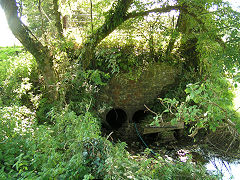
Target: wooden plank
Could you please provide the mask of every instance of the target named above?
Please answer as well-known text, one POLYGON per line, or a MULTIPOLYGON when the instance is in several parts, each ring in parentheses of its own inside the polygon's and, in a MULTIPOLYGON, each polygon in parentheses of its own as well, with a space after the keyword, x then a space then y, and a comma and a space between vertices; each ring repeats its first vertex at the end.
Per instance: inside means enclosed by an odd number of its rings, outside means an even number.
POLYGON ((156 133, 163 131, 167 131, 171 130, 182 129, 184 128, 184 122, 179 122, 175 125, 172 125, 171 122, 168 122, 164 123, 160 123, 160 126, 152 127, 144 127, 143 134, 147 134, 156 133))

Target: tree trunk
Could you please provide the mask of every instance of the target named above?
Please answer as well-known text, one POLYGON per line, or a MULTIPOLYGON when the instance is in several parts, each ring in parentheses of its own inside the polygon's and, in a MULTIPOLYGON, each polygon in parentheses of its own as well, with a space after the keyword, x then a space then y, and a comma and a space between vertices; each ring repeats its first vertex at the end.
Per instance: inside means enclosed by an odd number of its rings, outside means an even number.
POLYGON ((45 82, 45 86, 48 93, 48 97, 49 97, 51 101, 53 101, 57 99, 57 93, 55 84, 56 82, 56 78, 53 67, 53 58, 49 49, 41 44, 41 43, 24 24, 23 24, 18 16, 17 8, 15 0, 0 0, 0 4, 4 11, 8 22, 9 27, 14 35, 22 44, 35 58, 38 65, 38 67, 42 74, 44 78, 45 82))

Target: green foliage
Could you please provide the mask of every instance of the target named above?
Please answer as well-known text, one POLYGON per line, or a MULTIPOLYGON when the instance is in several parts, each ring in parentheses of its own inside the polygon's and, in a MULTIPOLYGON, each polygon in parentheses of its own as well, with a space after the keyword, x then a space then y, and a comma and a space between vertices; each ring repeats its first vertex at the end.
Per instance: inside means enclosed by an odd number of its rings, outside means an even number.
POLYGON ((55 21, 53 21, 54 17, 53 5, 54 4, 47 1, 35 1, 23 0, 19 0, 19 7, 20 15, 24 17, 25 15, 27 18, 27 22, 29 23, 29 27, 32 32, 38 37, 42 38, 46 41, 49 37, 56 34, 55 21))
MULTIPOLYGON (((35 126, 33 122, 29 127, 25 125, 21 126, 18 124, 19 119, 17 118, 5 116, 1 120, 1 132, 7 131, 3 134, 1 134, 1 146, 1 157, 3 162, 1 166, 2 171, 1 176, 9 177, 28 178, 33 178, 40 177, 49 179, 54 177, 76 179, 84 177, 89 171, 83 158, 83 142, 87 143, 91 141, 92 138, 99 138, 99 127, 96 119, 92 117, 90 113, 81 116, 77 116, 72 112, 65 111, 60 114, 54 114, 55 121, 55 125, 51 127, 49 126, 35 126), (87 137, 91 138, 88 141, 83 139, 87 137), (11 124, 5 123, 11 119, 11 124)), ((19 116, 23 117, 30 114, 20 114, 19 116)), ((25 118, 21 118, 26 122, 30 119, 25 118)))
POLYGON ((1 47, 0 50, 0 78, 1 88, 2 86, 2 82, 7 78, 8 74, 8 72, 7 72, 9 68, 11 61, 9 59, 13 58, 17 55, 16 52, 20 51, 20 48, 10 47, 4 47, 6 48, 1 47))
POLYGON ((99 69, 104 72, 111 74, 125 73, 127 78, 131 79, 135 79, 139 78, 145 67, 146 69, 149 64, 153 63, 153 59, 148 51, 140 48, 128 42, 129 44, 124 45, 116 44, 109 42, 109 44, 107 45, 103 43, 102 45, 97 48, 95 56, 95 68, 99 69))
POLYGON ((68 103, 70 109, 77 113, 79 115, 86 112, 87 111, 94 106, 95 102, 95 97, 94 97, 101 87, 105 85, 108 81, 110 77, 108 73, 103 72, 99 70, 82 70, 82 71, 75 74, 70 73, 65 76, 67 80, 66 82, 67 84, 66 89, 64 89, 66 94, 65 97, 65 103, 68 103))
POLYGON ((110 77, 108 73, 105 73, 101 71, 97 70, 88 70, 83 74, 84 78, 85 79, 86 79, 88 83, 94 86, 103 86, 107 84, 106 81, 107 83, 107 81, 110 77))
POLYGON ((11 57, 17 56, 18 54, 22 52, 22 47, 0 47, 0 59, 1 63, 3 61, 5 61, 11 57))
POLYGON ((223 9, 216 14, 216 15, 218 19, 217 23, 218 29, 222 34, 225 34, 226 40, 226 47, 222 54, 220 55, 223 55, 217 58, 223 60, 225 65, 225 69, 226 69, 231 72, 234 68, 238 68, 240 63, 239 54, 239 46, 240 48, 239 39, 240 17, 240 13, 232 10, 229 6, 225 6, 228 8, 223 9))
POLYGON ((26 159, 30 161, 29 157, 24 156, 26 146, 30 143, 28 138, 32 136, 33 130, 33 125, 35 121, 35 116, 33 112, 29 109, 24 106, 21 107, 15 106, 11 107, 1 107, 0 112, 0 123, 1 127, 0 140, 0 155, 1 163, 0 167, 1 171, 0 176, 4 179, 10 178, 15 179, 17 176, 16 172, 23 172, 28 170, 28 163, 26 159))
MULTIPOLYGON (((180 101, 174 98, 172 99, 169 98, 159 99, 164 108, 163 112, 158 116, 162 119, 163 114, 168 113, 171 117, 171 122, 174 124, 178 122, 184 122, 187 124, 191 124, 191 129, 192 137, 196 135, 199 129, 204 128, 209 129, 213 131, 218 127, 225 123, 229 123, 229 120, 239 123, 239 122, 233 107, 233 94, 229 89, 230 85, 226 80, 219 77, 216 81, 207 80, 203 83, 196 83, 187 85, 185 91, 187 95, 185 101, 180 101)), ((159 119, 156 120, 159 121, 159 119)))
MULTIPOLYGON (((100 126, 100 121, 90 112, 94 104, 93 94, 97 92, 99 87, 106 84, 109 75, 99 70, 87 70, 78 75, 79 78, 74 78, 70 80, 71 74, 66 75, 66 82, 70 83, 73 88, 68 91, 79 91, 79 97, 71 96, 69 105, 60 110, 59 105, 50 105, 45 97, 40 100, 40 96, 36 96, 32 91, 34 83, 31 82, 31 63, 25 67, 20 66, 20 62, 29 60, 27 55, 21 55, 21 59, 8 60, 12 63, 8 71, 13 74, 5 79, 10 79, 8 85, 14 87, 16 93, 15 98, 9 100, 9 107, 6 103, 0 109, 0 179, 129 179, 133 178, 138 179, 151 179, 159 176, 162 172, 164 159, 154 160, 148 158, 149 152, 142 156, 137 157, 142 160, 134 159, 125 149, 127 144, 123 143, 113 144, 104 137, 101 137, 100 126), (27 101, 20 101, 24 95, 29 97, 32 105, 32 109, 19 105, 27 101), (77 114, 70 109, 78 108, 77 114), (79 105, 75 108, 74 103, 79 105), (38 120, 42 117, 42 121, 38 120)), ((196 170, 192 166, 192 171, 186 171, 185 164, 178 167, 186 174, 191 177, 196 170)), ((174 170, 173 170, 164 179, 174 177, 174 170)), ((203 168, 201 175, 208 176, 203 168)), ((169 166, 176 163, 169 162, 169 166)))
POLYGON ((164 110, 156 118, 156 122, 166 114, 170 115, 172 123, 179 121, 192 125, 191 133, 193 137, 201 127, 214 130, 220 125, 230 120, 237 122, 232 106, 232 95, 228 88, 230 87, 224 78, 219 76, 228 73, 230 77, 239 63, 239 14, 233 11, 219 0, 194 0, 190 1, 182 0, 171 2, 171 4, 184 5, 186 12, 179 11, 182 17, 178 19, 178 15, 160 16, 161 13, 151 13, 147 18, 143 17, 133 18, 123 23, 126 16, 156 8, 156 5, 165 7, 169 5, 171 1, 134 1, 130 7, 123 12, 126 4, 121 4, 117 2, 129 3, 133 1, 104 1, 93 0, 93 19, 81 14, 89 14, 90 1, 66 0, 58 1, 62 15, 69 17, 69 28, 64 33, 65 38, 56 41, 57 31, 54 18, 53 3, 49 1, 40 1, 18 0, 19 15, 27 19, 29 29, 37 38, 49 49, 53 58, 53 67, 56 78, 55 86, 60 99, 51 105, 46 97, 47 89, 37 71, 36 61, 27 53, 21 53, 14 57, 15 50, 8 48, 0 48, 0 132, 0 179, 156 179, 160 178, 165 179, 212 179, 201 165, 194 165, 190 162, 185 163, 179 162, 167 161, 160 157, 156 159, 149 158, 149 151, 135 159, 125 149, 127 144, 123 143, 113 144, 101 135, 100 128, 100 120, 92 113, 95 102, 95 95, 107 82, 111 74, 116 74, 122 72, 130 74, 125 78, 139 77, 142 71, 148 64, 161 61, 166 61, 170 63, 185 63, 184 69, 196 71, 188 74, 191 78, 182 78, 180 84, 181 88, 191 82, 184 91, 179 89, 170 95, 179 97, 160 99, 164 110), (88 52, 89 46, 94 54, 87 54, 93 58, 89 69, 82 69, 78 61, 81 52, 88 52), (89 43, 101 41, 99 47, 91 47, 89 43), (226 40, 224 48, 219 41, 225 34, 226 40), (215 12, 207 13, 215 4, 219 9, 215 12), (82 46, 76 45, 75 41, 82 43, 82 46), (198 76, 202 76, 206 80, 201 80, 198 76), (195 17, 185 12, 194 13, 195 17), (121 9, 114 14, 115 9, 121 9), (117 24, 121 26, 113 27, 117 24))
MULTIPOLYGON (((133 159, 131 155, 125 150, 126 144, 122 143, 112 144, 107 139, 100 136, 100 128, 97 119, 89 112, 78 116, 73 112, 66 109, 59 113, 54 112, 50 115, 55 121, 54 126, 48 126, 44 125, 38 126, 34 125, 34 122, 30 123, 30 127, 22 126, 20 127, 17 123, 18 119, 12 115, 11 120, 11 126, 3 123, 10 118, 5 115, 1 120, 1 130, 7 129, 9 132, 1 135, 0 152, 1 165, 0 178, 5 179, 11 178, 14 179, 79 179, 128 179, 151 179, 164 175, 163 179, 167 179, 171 177, 175 177, 177 171, 182 172, 176 177, 209 177, 203 168, 199 169, 190 164, 180 163, 166 162, 162 159, 155 160, 148 157, 150 151, 146 151, 146 155, 133 159)), ((20 118, 32 113, 30 112, 26 113, 27 108, 16 108, 20 118)), ((10 115, 15 109, 5 109, 0 112, 11 111, 10 115)), ((30 122, 33 120, 22 118, 26 121, 30 122)))
POLYGON ((118 144, 114 149, 114 154, 105 162, 108 168, 108 175, 107 173, 104 179, 144 179, 148 180, 153 179, 194 179, 192 178, 201 179, 201 178, 208 179, 215 179, 214 176, 209 176, 204 167, 200 165, 195 165, 190 162, 185 163, 176 161, 176 162, 169 161, 159 156, 155 158, 149 158, 150 152, 147 148, 142 156, 135 156, 136 160, 128 154, 124 149, 124 144, 118 144))
POLYGON ((49 101, 45 98, 43 98, 40 100, 39 101, 37 108, 36 114, 38 121, 39 124, 52 123, 52 121, 50 117, 49 119, 49 114, 51 114, 51 110, 53 110, 54 106, 54 104, 49 103, 49 101))
POLYGON ((1 117, 1 128, 2 126, 1 133, 1 141, 7 140, 7 139, 12 137, 10 136, 14 136, 17 134, 25 134, 25 132, 29 132, 31 131, 31 127, 34 122, 34 114, 31 110, 24 106, 13 106, 11 107, 1 107, 0 111, 1 117))
POLYGON ((219 179, 219 176, 215 174, 210 175, 209 173, 205 171, 204 167, 200 165, 195 166, 190 162, 182 163, 184 162, 179 162, 174 164, 170 163, 167 163, 165 160, 165 165, 161 166, 158 166, 155 171, 156 172, 153 176, 153 179, 158 179, 160 176, 162 180, 163 179, 186 179, 209 179, 207 180, 219 179))
POLYGON ((1 77, 0 81, 1 89, 0 94, 1 92, 1 100, 4 105, 8 106, 13 103, 16 104, 21 104, 21 100, 25 98, 25 97, 29 95, 29 99, 36 97, 31 93, 31 98, 29 93, 34 90, 32 85, 34 81, 38 78, 37 75, 37 71, 35 62, 31 55, 28 53, 22 53, 15 57, 10 57, 1 62, 4 66, 8 66, 5 68, 0 70, 1 77))

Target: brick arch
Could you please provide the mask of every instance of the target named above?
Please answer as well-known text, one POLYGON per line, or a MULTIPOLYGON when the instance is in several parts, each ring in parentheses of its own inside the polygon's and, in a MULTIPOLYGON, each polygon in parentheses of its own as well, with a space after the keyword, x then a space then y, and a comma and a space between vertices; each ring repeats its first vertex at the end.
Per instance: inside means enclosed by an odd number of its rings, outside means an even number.
MULTIPOLYGON (((126 112, 127 116, 126 123, 133 122, 132 117, 133 118, 136 111, 145 109, 144 104, 148 105, 152 104, 157 97, 162 93, 165 88, 176 83, 176 80, 181 72, 181 66, 175 66, 164 63, 155 63, 143 68, 140 66, 142 72, 140 76, 135 79, 129 78, 129 74, 125 73, 120 73, 112 77, 108 84, 100 90, 98 98, 98 102, 102 102, 110 105, 116 109, 120 107, 126 112)), ((107 116, 104 114, 104 121, 106 121, 107 116)), ((110 122, 108 119, 108 124, 110 122)))

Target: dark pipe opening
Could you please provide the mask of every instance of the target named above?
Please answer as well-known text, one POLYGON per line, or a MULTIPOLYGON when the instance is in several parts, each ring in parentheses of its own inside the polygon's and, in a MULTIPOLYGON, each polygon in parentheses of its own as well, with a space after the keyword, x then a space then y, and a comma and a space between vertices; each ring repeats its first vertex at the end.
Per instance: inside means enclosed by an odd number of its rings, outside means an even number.
POLYGON ((127 119, 127 115, 125 111, 121 109, 113 109, 109 111, 106 116, 106 120, 111 127, 111 128, 116 130, 120 128, 127 119))
POLYGON ((144 110, 139 110, 135 112, 132 118, 132 121, 136 123, 139 123, 146 118, 146 116, 150 113, 144 110))

